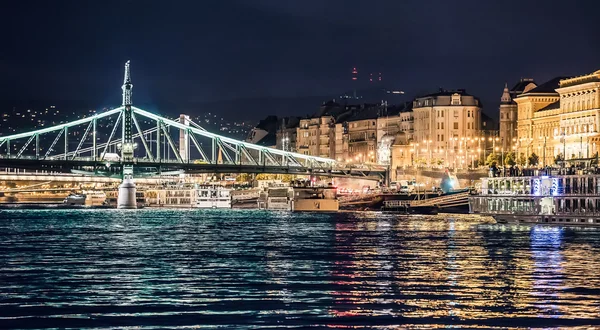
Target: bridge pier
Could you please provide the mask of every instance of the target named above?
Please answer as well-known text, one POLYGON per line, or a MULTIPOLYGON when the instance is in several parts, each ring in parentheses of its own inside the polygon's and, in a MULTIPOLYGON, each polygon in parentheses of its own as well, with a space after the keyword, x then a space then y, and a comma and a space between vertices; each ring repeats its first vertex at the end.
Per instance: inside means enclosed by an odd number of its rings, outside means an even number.
POLYGON ((123 181, 119 187, 117 199, 117 209, 137 209, 136 191, 136 187, 135 183, 133 179, 133 166, 123 166, 123 181))

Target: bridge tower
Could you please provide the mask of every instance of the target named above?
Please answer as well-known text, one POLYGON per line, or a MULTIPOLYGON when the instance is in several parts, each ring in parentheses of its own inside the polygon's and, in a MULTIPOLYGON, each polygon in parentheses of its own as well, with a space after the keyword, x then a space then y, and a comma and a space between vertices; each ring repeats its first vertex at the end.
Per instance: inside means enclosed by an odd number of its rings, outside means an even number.
POLYGON ((124 82, 122 86, 122 106, 124 107, 122 119, 122 134, 121 157, 123 162, 133 162, 133 154, 134 148, 132 136, 132 91, 133 85, 131 81, 130 70, 130 61, 126 61, 125 67, 124 82))
POLYGON ((119 188, 117 203, 117 207, 121 209, 133 209, 137 208, 136 195, 136 187, 133 178, 133 157, 134 147, 132 133, 133 112, 132 109, 132 91, 133 85, 131 81, 130 68, 130 61, 128 60, 125 65, 124 82, 122 86, 122 106, 124 107, 122 115, 122 131, 121 156, 123 180, 119 188))
MULTIPOLYGON (((180 155, 183 162, 189 162, 190 150, 190 140, 189 133, 187 129, 180 129, 179 148, 180 155)), ((190 126, 190 116, 183 114, 181 114, 179 120, 180 123, 186 126, 190 126)))

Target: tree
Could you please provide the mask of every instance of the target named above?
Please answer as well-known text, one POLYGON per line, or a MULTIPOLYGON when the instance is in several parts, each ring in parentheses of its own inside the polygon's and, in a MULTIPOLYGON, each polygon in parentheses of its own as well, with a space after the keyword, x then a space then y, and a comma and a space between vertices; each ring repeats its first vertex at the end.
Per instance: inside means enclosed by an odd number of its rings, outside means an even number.
POLYGON ((504 164, 507 165, 512 166, 516 165, 516 157, 514 152, 508 152, 504 160, 504 164))
POLYGON ((517 158, 517 163, 521 166, 525 166, 527 162, 527 160, 524 153, 520 153, 518 159, 517 158))
POLYGON ((559 153, 554 159, 554 164, 558 165, 559 164, 564 161, 564 155, 561 153, 559 153))
POLYGON ((534 166, 538 165, 539 161, 539 156, 534 153, 532 153, 531 156, 528 157, 528 160, 529 164, 534 166))
POLYGON ((491 153, 487 156, 486 163, 484 163, 488 166, 498 165, 501 161, 501 156, 495 153, 491 153))
POLYGON ((292 181, 294 179, 294 175, 288 174, 283 174, 281 177, 282 182, 288 183, 292 181))
POLYGON ((276 176, 272 174, 259 173, 261 174, 257 174, 255 178, 257 180, 272 180, 276 179, 276 176))
POLYGON ((245 173, 240 173, 242 174, 237 175, 236 180, 238 182, 249 182, 250 180, 251 179, 249 174, 245 173))

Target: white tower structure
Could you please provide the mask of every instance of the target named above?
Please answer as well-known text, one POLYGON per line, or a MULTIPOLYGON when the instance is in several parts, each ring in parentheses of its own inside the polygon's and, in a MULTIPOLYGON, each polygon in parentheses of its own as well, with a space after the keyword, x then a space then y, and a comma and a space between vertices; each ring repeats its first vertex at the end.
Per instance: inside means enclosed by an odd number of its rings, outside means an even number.
POLYGON ((124 107, 122 119, 122 132, 121 155, 123 180, 119 188, 117 202, 117 208, 122 209, 133 209, 137 208, 136 193, 136 186, 133 179, 133 156, 134 147, 132 133, 132 91, 133 85, 131 81, 130 70, 130 61, 128 60, 125 65, 124 82, 122 86, 122 106, 124 107))

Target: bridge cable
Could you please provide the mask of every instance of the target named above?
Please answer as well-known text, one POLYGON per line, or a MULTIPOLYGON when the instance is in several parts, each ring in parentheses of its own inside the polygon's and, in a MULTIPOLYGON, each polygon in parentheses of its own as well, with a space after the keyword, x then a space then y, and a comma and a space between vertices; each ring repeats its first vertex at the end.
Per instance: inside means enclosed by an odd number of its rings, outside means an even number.
POLYGON ((117 128, 119 126, 121 117, 122 117, 123 111, 121 111, 118 116, 112 130, 104 149, 101 155, 100 160, 100 161, 104 160, 104 158, 111 140, 113 138, 117 128))

